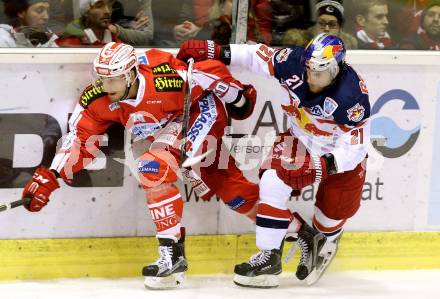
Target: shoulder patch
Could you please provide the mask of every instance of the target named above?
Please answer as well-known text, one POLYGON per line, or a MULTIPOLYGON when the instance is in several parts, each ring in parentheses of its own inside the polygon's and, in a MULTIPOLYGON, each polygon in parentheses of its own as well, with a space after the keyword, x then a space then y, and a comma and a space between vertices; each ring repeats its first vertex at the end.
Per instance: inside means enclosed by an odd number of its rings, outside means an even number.
POLYGON ((363 119, 365 112, 365 108, 361 105, 358 102, 356 105, 351 108, 347 110, 347 116, 350 121, 357 122, 361 121, 363 119))
POLYGON ((338 107, 338 105, 336 101, 329 97, 326 97, 323 104, 323 112, 324 116, 329 117, 335 112, 338 107))
POLYGON ((148 59, 145 53, 138 55, 138 62, 139 64, 143 64, 148 65, 149 63, 148 59))
POLYGON ((83 92, 80 98, 80 103, 82 107, 86 108, 95 100, 107 94, 104 92, 102 87, 97 87, 93 85, 89 85, 83 92))

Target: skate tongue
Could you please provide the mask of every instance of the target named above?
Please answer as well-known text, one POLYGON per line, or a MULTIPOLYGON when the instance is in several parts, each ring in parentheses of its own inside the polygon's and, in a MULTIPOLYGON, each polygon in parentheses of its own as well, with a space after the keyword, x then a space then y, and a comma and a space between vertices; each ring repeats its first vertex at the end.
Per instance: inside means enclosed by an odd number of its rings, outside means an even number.
POLYGON ((293 257, 296 251, 297 247, 296 241, 294 244, 293 242, 291 249, 289 251, 286 255, 285 259, 285 263, 288 263, 293 257))
POLYGON ((289 242, 296 242, 298 239, 298 235, 299 234, 296 233, 287 235, 286 236, 285 238, 284 241, 289 242))

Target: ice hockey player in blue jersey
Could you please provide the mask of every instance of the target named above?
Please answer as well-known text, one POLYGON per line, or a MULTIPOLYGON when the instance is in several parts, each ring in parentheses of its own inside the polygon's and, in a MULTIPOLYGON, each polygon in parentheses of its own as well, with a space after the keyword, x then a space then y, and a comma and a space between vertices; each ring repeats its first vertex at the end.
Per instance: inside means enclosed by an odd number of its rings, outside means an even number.
POLYGON ((289 119, 289 129, 280 135, 273 145, 272 152, 260 169, 259 195, 260 199, 257 210, 256 229, 256 243, 260 251, 247 262, 235 266, 234 282, 240 286, 253 287, 278 287, 278 275, 282 272, 281 257, 284 241, 295 241, 302 251, 296 274, 297 278, 311 284, 316 283, 335 257, 345 223, 356 213, 360 206, 363 185, 365 180, 367 151, 366 146, 369 142, 369 126, 370 108, 368 92, 365 82, 345 60, 345 46, 340 38, 320 33, 305 48, 297 47, 274 49, 262 44, 252 45, 230 45, 221 47, 213 42, 190 40, 183 43, 177 57, 184 60, 192 56, 195 60, 217 59, 234 66, 242 66, 256 73, 276 78, 282 87, 283 94, 279 100, 283 110, 289 119), (292 192, 298 193, 305 187, 315 183, 319 183, 311 226, 297 212, 288 210, 287 204, 292 192))

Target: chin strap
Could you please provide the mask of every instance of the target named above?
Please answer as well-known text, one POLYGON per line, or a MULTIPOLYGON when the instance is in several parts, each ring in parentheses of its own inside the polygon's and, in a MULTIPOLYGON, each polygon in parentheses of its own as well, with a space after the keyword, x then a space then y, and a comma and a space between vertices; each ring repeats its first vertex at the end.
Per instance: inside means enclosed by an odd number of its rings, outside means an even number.
MULTIPOLYGON (((124 94, 119 101, 122 101, 126 99, 133 84, 131 82, 131 72, 127 74, 125 74, 126 82, 127 82, 127 86, 126 90, 124 94)), ((135 83, 138 78, 138 73, 139 72, 135 71, 136 75, 133 81, 135 83)))

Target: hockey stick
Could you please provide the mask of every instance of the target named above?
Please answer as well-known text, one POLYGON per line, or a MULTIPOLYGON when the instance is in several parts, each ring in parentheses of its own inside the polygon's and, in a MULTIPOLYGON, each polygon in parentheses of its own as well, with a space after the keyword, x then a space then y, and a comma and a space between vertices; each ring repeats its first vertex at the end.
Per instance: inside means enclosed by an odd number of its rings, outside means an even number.
POLYGON ((199 163, 200 162, 206 157, 214 151, 214 149, 210 148, 212 149, 208 149, 206 152, 194 157, 187 157, 182 164, 182 167, 187 168, 199 163))
POLYGON ((12 202, 0 205, 0 212, 6 211, 10 209, 18 207, 24 205, 28 205, 31 201, 33 199, 29 198, 25 198, 12 202))
POLYGON ((187 87, 185 91, 184 100, 184 106, 182 126, 182 142, 180 150, 180 164, 182 167, 186 159, 186 150, 187 134, 189 123, 189 118, 191 103, 192 103, 191 96, 191 89, 192 75, 194 60, 193 58, 188 59, 187 80, 187 87))
POLYGON ((187 157, 186 152, 186 148, 185 146, 187 141, 187 137, 189 122, 189 118, 190 110, 192 102, 191 95, 191 86, 193 69, 194 59, 190 58, 188 61, 187 80, 187 88, 185 92, 184 103, 184 108, 182 126, 182 142, 180 152, 180 163, 181 167, 186 168, 190 167, 200 162, 214 151, 214 149, 210 149, 203 153, 197 156, 191 157, 187 157))

